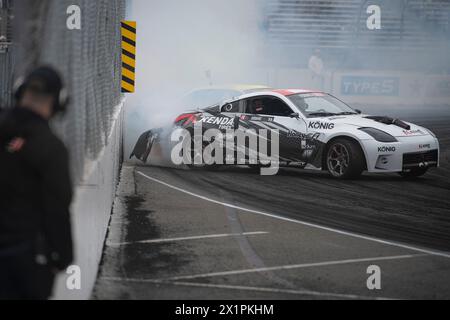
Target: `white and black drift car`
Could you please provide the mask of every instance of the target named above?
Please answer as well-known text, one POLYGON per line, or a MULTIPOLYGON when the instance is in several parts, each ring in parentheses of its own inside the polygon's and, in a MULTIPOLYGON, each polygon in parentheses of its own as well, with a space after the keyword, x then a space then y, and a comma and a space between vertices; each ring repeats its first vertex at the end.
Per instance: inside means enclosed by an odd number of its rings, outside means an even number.
MULTIPOLYGON (((151 163, 152 155, 161 156, 166 148, 156 147, 160 144, 170 144, 170 132, 178 128, 182 128, 193 131, 195 124, 201 122, 205 131, 212 128, 224 131, 231 128, 238 130, 277 130, 279 134, 279 166, 298 166, 305 168, 328 170, 334 178, 355 178, 365 171, 376 173, 386 173, 395 172, 407 177, 416 177, 425 174, 429 168, 439 166, 439 141, 432 132, 425 128, 393 118, 367 115, 353 109, 338 99, 324 92, 292 89, 280 90, 267 89, 263 91, 244 94, 223 103, 204 109, 181 114, 170 129, 156 129, 148 131, 141 135, 131 155, 147 163, 151 163)), ((257 166, 262 164, 252 162, 247 165, 257 166)), ((237 145, 236 149, 249 147, 237 145)))

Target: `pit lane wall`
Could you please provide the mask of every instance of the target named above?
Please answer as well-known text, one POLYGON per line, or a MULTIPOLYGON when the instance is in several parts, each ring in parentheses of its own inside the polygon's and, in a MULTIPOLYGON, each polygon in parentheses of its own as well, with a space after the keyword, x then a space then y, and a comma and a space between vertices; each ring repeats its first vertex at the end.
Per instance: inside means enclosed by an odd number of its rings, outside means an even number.
POLYGON ((124 103, 123 101, 115 109, 117 110, 112 119, 112 129, 108 138, 108 142, 97 159, 88 164, 83 182, 78 184, 75 189, 74 200, 71 207, 73 237, 75 248, 75 260, 72 265, 80 270, 80 287, 77 286, 74 270, 69 268, 66 272, 59 275, 55 286, 54 299, 75 300, 89 299, 95 282, 102 254, 103 246, 109 222, 119 176, 122 159, 122 147, 124 103))
POLYGON ((415 106, 440 105, 450 105, 450 74, 429 74, 417 72, 400 72, 385 70, 328 70, 324 75, 323 84, 313 78, 309 70, 305 69, 275 69, 267 72, 270 85, 274 87, 295 87, 317 89, 322 89, 340 98, 351 105, 376 105, 415 106))

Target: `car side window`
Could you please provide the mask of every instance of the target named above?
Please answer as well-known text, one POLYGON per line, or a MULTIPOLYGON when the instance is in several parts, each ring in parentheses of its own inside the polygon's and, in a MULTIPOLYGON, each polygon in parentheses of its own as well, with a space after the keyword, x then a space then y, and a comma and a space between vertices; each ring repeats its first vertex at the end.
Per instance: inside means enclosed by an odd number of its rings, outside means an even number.
POLYGON ((222 112, 236 113, 240 112, 239 107, 239 101, 234 101, 236 102, 227 103, 222 106, 221 111, 222 112))
POLYGON ((277 116, 288 116, 293 113, 292 109, 283 101, 275 97, 255 97, 246 100, 245 107, 245 113, 250 114, 266 115, 277 116))

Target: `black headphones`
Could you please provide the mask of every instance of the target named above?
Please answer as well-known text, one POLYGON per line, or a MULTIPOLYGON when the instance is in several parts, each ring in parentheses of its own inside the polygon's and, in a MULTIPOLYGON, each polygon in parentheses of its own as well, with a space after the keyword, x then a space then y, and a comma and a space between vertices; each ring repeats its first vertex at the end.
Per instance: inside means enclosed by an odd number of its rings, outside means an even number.
POLYGON ((19 77, 14 85, 13 91, 16 102, 21 100, 26 89, 33 83, 40 83, 42 86, 42 92, 54 96, 53 114, 64 113, 66 110, 69 102, 69 98, 67 90, 64 86, 60 76, 57 71, 50 67, 39 67, 26 76, 19 77))

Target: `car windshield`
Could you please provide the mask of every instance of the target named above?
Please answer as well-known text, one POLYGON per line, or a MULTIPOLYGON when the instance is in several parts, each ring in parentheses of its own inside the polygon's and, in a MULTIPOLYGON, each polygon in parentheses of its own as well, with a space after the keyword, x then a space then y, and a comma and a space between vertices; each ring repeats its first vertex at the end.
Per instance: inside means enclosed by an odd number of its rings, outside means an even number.
POLYGON ((357 112, 347 105, 333 96, 323 93, 310 93, 308 94, 299 94, 288 96, 288 97, 306 117, 310 118, 317 117, 323 117, 339 115, 346 115, 357 114, 357 112))

